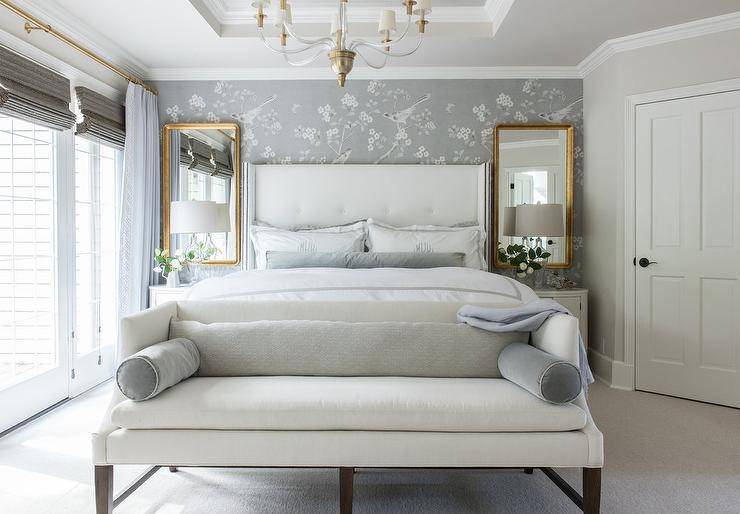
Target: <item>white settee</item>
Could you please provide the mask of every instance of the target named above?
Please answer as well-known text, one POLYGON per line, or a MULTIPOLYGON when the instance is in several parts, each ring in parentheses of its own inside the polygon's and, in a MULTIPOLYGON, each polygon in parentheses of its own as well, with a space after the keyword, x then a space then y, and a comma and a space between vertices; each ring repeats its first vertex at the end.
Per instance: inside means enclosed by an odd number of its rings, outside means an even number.
MULTIPOLYGON (((586 513, 599 512, 600 470, 603 464, 603 440, 591 417, 583 393, 574 403, 561 406, 546 403, 504 379, 377 377, 191 377, 151 400, 133 403, 116 391, 100 428, 92 437, 97 513, 110 513, 119 500, 113 499, 113 465, 146 464, 154 466, 147 477, 162 465, 174 470, 182 466, 237 467, 330 467, 340 469, 340 502, 342 514, 352 512, 352 476, 355 468, 497 468, 543 469, 586 513), (584 469, 584 492, 582 498, 550 469, 555 467, 575 467, 584 469)), ((356 302, 334 303, 312 302, 171 302, 122 319, 119 360, 168 338, 171 319, 194 320, 204 323, 272 319, 320 319, 336 321, 453 321, 460 304, 435 302, 356 302)), ((578 364, 578 320, 569 315, 552 316, 532 337, 532 344, 547 352, 578 364)), ((128 496, 142 479, 122 495, 128 496)))

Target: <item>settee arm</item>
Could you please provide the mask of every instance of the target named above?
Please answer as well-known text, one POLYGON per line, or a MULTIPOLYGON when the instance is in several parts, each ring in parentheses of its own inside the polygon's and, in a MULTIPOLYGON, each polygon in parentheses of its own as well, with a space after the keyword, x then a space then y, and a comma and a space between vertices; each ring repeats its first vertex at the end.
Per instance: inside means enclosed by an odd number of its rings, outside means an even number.
POLYGON ((578 367, 579 365, 579 324, 578 319, 572 316, 564 314, 560 314, 552 316, 542 324, 538 330, 532 332, 532 345, 545 352, 561 359, 566 360, 578 367))
MULTIPOLYGON (((117 356, 118 362, 151 345, 168 340, 170 320, 177 315, 177 302, 168 302, 166 303, 122 318, 120 324, 118 352, 117 356)), ((93 464, 98 465, 107 465, 107 452, 106 445, 108 436, 119 428, 111 422, 111 413, 115 406, 126 399, 118 388, 114 388, 109 404, 98 428, 92 435, 93 464)))
POLYGON ((121 318, 118 357, 118 362, 145 348, 168 339, 170 320, 177 315, 177 302, 168 302, 164 304, 121 318))

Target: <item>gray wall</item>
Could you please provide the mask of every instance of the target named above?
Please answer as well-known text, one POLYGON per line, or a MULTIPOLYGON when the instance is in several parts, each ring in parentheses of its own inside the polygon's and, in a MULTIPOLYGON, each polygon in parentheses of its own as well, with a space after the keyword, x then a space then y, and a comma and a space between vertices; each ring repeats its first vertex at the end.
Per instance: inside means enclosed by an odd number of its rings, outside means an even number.
POLYGON ((624 271, 625 259, 624 208, 624 178, 625 98, 630 95, 740 77, 740 61, 737 54, 740 47, 740 30, 733 30, 616 54, 584 79, 586 139, 586 165, 589 171, 585 189, 586 199, 583 214, 585 235, 589 243, 582 256, 584 267, 584 285, 590 289, 589 340, 591 348, 606 357, 595 360, 597 374, 608 380, 612 379, 612 358, 615 362, 613 368, 619 375, 614 377, 616 383, 623 385, 624 377, 631 378, 633 362, 625 362, 624 329, 624 271))
MULTIPOLYGON (((409 80, 371 81, 350 79, 345 89, 339 88, 334 81, 196 81, 158 82, 161 123, 206 121, 219 122, 239 121, 242 129, 242 154, 244 162, 261 163, 379 163, 476 164, 491 161, 493 126, 503 123, 541 123, 549 121, 573 124, 576 129, 574 266, 567 272, 570 278, 580 283, 583 246, 580 215, 582 202, 583 178, 582 81, 573 79, 543 80, 409 80)), ((208 266, 210 274, 224 272, 208 266)), ((537 280, 543 284, 547 277, 542 273, 537 280)))

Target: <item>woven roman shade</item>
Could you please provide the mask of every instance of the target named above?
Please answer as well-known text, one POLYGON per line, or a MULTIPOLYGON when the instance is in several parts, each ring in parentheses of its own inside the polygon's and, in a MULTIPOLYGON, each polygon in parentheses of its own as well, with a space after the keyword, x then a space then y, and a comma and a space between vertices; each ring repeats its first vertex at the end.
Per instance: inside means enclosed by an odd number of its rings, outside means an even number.
POLYGON ((76 134, 83 137, 100 141, 119 148, 123 148, 125 143, 125 108, 120 104, 84 87, 76 87, 75 92, 78 109, 84 118, 76 126, 76 134))
POLYGON ((70 109, 70 80, 5 48, 0 47, 0 113, 19 118, 55 129, 62 130, 72 128, 75 124, 75 115, 70 109))
POLYGON ((222 178, 230 178, 233 174, 230 155, 225 151, 214 149, 210 146, 192 137, 187 136, 183 134, 180 139, 180 164, 194 171, 205 174, 222 178))

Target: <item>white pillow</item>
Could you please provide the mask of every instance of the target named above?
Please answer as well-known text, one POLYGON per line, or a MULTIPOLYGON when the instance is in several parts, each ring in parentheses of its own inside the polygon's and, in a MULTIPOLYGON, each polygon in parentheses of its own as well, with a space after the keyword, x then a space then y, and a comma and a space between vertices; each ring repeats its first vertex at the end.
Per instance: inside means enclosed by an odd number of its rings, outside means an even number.
POLYGON ((364 252, 366 233, 365 221, 361 221, 351 225, 347 225, 317 229, 292 231, 268 226, 252 226, 250 236, 255 252, 257 269, 266 269, 266 255, 268 251, 325 253, 336 252, 364 252))
POLYGON ((465 253, 464 264, 467 267, 486 270, 487 266, 485 259, 485 247, 486 233, 479 226, 463 227, 448 227, 429 225, 416 225, 405 227, 394 227, 368 218, 368 234, 367 245, 371 252, 409 252, 432 253, 465 253))

